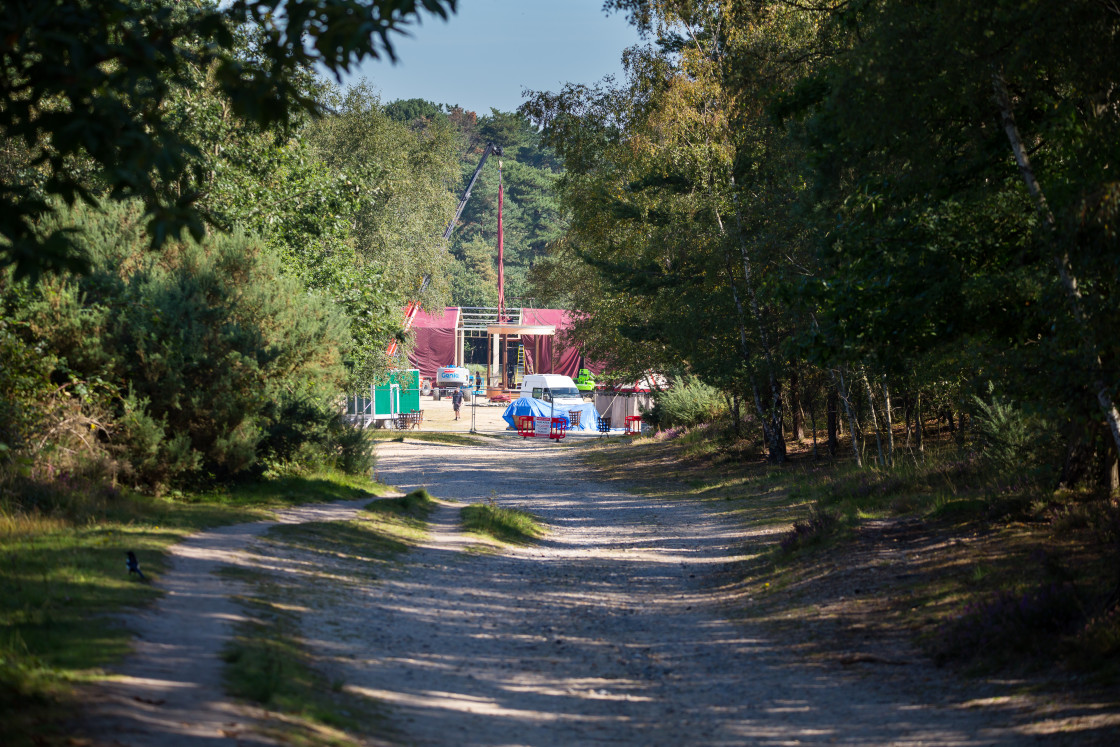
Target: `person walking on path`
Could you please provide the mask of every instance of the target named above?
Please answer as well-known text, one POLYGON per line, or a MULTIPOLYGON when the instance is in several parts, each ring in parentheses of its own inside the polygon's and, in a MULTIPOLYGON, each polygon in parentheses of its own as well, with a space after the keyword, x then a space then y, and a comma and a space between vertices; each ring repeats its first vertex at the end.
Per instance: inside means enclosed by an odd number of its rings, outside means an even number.
POLYGON ((456 388, 452 394, 452 401, 454 412, 454 420, 460 420, 460 407, 463 400, 463 393, 461 388, 456 388))

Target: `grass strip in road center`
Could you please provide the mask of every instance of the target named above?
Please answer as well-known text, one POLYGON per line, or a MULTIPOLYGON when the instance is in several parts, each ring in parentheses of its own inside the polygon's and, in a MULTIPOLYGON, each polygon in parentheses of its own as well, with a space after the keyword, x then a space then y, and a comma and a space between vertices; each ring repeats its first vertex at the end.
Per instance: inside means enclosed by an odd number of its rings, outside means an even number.
POLYGON ((263 733, 286 744, 312 745, 364 745, 363 736, 387 737, 384 714, 378 703, 347 692, 341 679, 333 678, 302 639, 303 613, 326 595, 347 594, 356 586, 367 587, 387 567, 427 535, 427 519, 437 504, 425 490, 418 490, 403 496, 372 501, 355 520, 284 525, 271 528, 266 539, 274 554, 290 560, 293 570, 277 574, 237 571, 252 589, 243 601, 252 621, 240 625, 224 653, 227 688, 231 695, 263 706, 271 713, 263 733))
POLYGON ((491 443, 498 437, 488 434, 473 434, 442 432, 409 431, 407 434, 393 431, 373 431, 369 437, 373 440, 379 442, 391 442, 420 441, 424 442, 466 446, 477 446, 491 443))
POLYGON ((292 587, 272 582, 265 574, 249 573, 242 578, 253 587, 252 596, 241 600, 253 620, 238 625, 235 635, 223 651, 226 689, 232 696, 261 705, 269 711, 269 717, 260 728, 264 735, 285 744, 303 745, 308 747, 361 745, 365 743, 360 736, 381 727, 386 718, 374 702, 345 693, 341 681, 329 679, 316 664, 315 658, 300 637, 301 608, 296 604, 275 601, 290 596, 292 587))
POLYGON ((523 545, 530 544, 546 534, 545 528, 535 516, 526 512, 499 506, 492 498, 489 502, 472 504, 461 509, 461 524, 465 532, 484 535, 508 544, 523 545))

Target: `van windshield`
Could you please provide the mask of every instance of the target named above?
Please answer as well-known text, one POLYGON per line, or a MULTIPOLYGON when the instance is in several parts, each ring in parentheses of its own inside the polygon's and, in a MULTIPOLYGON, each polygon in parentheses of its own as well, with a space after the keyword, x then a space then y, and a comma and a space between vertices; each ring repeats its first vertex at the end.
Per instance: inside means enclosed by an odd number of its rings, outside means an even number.
POLYGON ((578 389, 574 387, 561 387, 547 388, 533 387, 531 395, 532 397, 546 401, 552 401, 553 397, 562 399, 573 398, 583 398, 578 389))

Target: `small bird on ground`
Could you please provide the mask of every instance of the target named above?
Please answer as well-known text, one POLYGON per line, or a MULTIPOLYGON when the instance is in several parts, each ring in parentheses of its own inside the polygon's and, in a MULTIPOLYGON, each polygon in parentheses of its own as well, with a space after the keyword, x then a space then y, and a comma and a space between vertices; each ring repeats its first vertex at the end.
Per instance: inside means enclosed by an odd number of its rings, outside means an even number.
POLYGON ((134 574, 138 575, 140 580, 147 580, 146 578, 140 569, 138 559, 133 551, 127 551, 127 563, 126 563, 130 576, 134 574))

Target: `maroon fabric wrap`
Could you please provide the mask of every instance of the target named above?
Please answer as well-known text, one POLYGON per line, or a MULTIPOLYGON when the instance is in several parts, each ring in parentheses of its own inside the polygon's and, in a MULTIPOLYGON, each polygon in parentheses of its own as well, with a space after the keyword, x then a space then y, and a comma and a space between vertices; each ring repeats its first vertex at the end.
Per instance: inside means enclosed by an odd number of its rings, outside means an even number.
POLYGON ((409 363, 414 368, 419 369, 420 376, 435 381, 437 369, 443 366, 451 365, 455 362, 456 348, 456 330, 458 323, 459 307, 446 307, 442 315, 434 316, 422 310, 418 312, 413 324, 412 333, 415 339, 414 349, 409 356, 409 363))
MULTIPOLYGON (((587 368, 597 375, 603 368, 596 362, 583 359, 578 348, 569 346, 561 342, 558 334, 571 326, 569 311, 558 309, 522 309, 521 323, 528 325, 547 325, 556 327, 557 336, 539 335, 524 335, 522 339, 525 349, 527 364, 534 373, 555 373, 577 378, 579 369, 587 368), (540 361, 536 360, 538 348, 540 352, 540 361)), ((410 366, 419 369, 421 376, 435 380, 437 368, 453 364, 455 359, 456 331, 460 311, 458 307, 447 307, 441 315, 435 316, 421 310, 416 316, 411 332, 415 339, 414 349, 409 358, 410 366)))
POLYGON ((555 325, 557 336, 548 336, 524 335, 522 339, 525 348, 527 361, 534 373, 554 373, 577 378, 580 367, 587 368, 597 374, 602 369, 583 359, 578 348, 568 346, 560 340, 560 333, 571 326, 570 314, 567 310, 557 309, 522 309, 521 324, 534 325, 555 325), (536 361, 538 346, 540 351, 540 361, 536 361))

